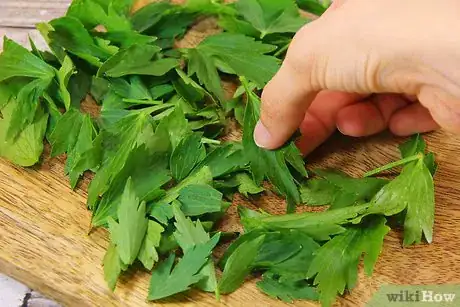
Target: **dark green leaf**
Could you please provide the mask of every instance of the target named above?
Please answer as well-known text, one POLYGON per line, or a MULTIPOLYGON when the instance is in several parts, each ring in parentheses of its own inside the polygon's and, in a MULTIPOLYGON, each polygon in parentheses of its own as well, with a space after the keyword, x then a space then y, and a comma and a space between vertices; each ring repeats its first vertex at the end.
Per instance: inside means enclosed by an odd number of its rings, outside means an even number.
POLYGON ((269 273, 265 273, 262 280, 257 283, 258 289, 269 296, 273 298, 278 298, 288 303, 291 303, 295 300, 318 300, 318 294, 315 288, 311 286, 307 281, 289 281, 285 280, 281 281, 273 274, 269 273))
POLYGON ((265 239, 263 235, 257 237, 252 240, 245 241, 238 246, 235 250, 228 258, 226 262, 222 277, 218 285, 220 292, 224 294, 233 292, 241 286, 247 276, 251 271, 253 263, 257 256, 260 247, 265 239))
POLYGON ((353 227, 349 228, 342 234, 335 237, 320 248, 317 253, 308 271, 308 278, 314 277, 314 284, 318 286, 319 297, 320 301, 323 306, 330 306, 334 303, 336 295, 344 293, 345 288, 352 289, 356 284, 358 273, 358 265, 363 253, 364 255, 364 268, 367 275, 371 275, 375 264, 381 251, 385 235, 389 232, 390 228, 385 225, 386 221, 385 217, 378 217, 369 224, 361 227, 353 227))
POLYGON ((189 175, 193 168, 201 162, 206 156, 206 152, 204 147, 201 141, 201 134, 194 133, 184 137, 173 151, 170 160, 170 167, 173 177, 178 181, 182 180, 189 175))
POLYGON ((300 190, 302 199, 303 202, 309 205, 331 205, 331 209, 334 209, 346 207, 360 203, 365 203, 371 200, 374 196, 388 181, 386 180, 375 178, 353 178, 343 173, 335 171, 317 170, 314 172, 321 178, 309 180, 300 190))
POLYGON ((253 136, 253 132, 260 115, 260 99, 252 92, 247 91, 247 95, 248 99, 246 107, 243 140, 245 154, 250 161, 251 170, 256 184, 260 184, 265 177, 287 198, 289 202, 296 204, 300 203, 300 195, 293 177, 286 163, 285 153, 283 149, 272 151, 262 149, 256 145, 253 136))

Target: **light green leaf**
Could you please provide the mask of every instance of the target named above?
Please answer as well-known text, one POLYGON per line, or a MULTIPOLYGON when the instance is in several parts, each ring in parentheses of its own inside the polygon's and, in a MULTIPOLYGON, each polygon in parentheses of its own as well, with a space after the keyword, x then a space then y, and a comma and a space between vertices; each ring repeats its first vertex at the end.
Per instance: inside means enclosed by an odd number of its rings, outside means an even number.
POLYGON ((142 263, 147 270, 152 270, 154 263, 158 262, 159 258, 158 253, 156 248, 160 245, 161 235, 164 231, 164 228, 159 224, 149 219, 148 223, 147 232, 145 236, 144 240, 139 251, 138 258, 142 263))
POLYGON ((116 247, 115 244, 111 243, 108 248, 103 260, 104 278, 108 285, 111 290, 114 291, 117 282, 120 275, 123 271, 127 269, 127 267, 121 260, 116 247))
POLYGON ((238 183, 238 191, 246 197, 250 194, 257 194, 261 193, 266 190, 262 187, 256 184, 250 176, 246 173, 238 173, 240 174, 236 174, 235 178, 238 183))
POLYGON ((3 51, 0 55, 0 82, 15 77, 25 77, 49 80, 53 78, 55 74, 54 69, 40 58, 34 55, 26 49, 5 36, 3 43, 3 51))
POLYGON ((71 101, 71 97, 69 92, 67 88, 69 81, 71 77, 74 73, 74 66, 72 61, 70 57, 66 56, 59 71, 57 72, 57 76, 59 83, 59 85, 60 95, 65 107, 66 107, 66 111, 70 109, 71 101))
POLYGON ((178 201, 182 204, 181 208, 185 215, 190 216, 197 216, 202 215, 206 213, 210 213, 217 212, 221 211, 222 198, 223 194, 208 185, 197 185, 193 184, 183 188, 179 193, 178 201))
POLYGON ((11 98, 6 106, 1 109, 2 118, 0 118, 0 156, 5 158, 18 165, 25 167, 35 165, 39 160, 43 151, 43 141, 47 126, 48 118, 48 114, 44 113, 43 109, 40 107, 33 121, 24 128, 15 139, 11 139, 7 138, 7 132, 9 127, 13 112, 15 112, 17 101, 11 98))
POLYGON ((133 263, 138 254, 144 239, 148 225, 148 220, 146 217, 146 206, 145 202, 139 203, 139 199, 136 195, 133 187, 131 179, 128 179, 121 200, 117 213, 118 217, 118 223, 112 218, 108 219, 109 230, 111 235, 111 241, 115 244, 121 259, 123 263, 129 265, 133 263))
MULTIPOLYGON (((202 244, 208 242, 210 238, 209 234, 204 229, 200 221, 192 222, 190 218, 186 218, 183 212, 179 208, 178 203, 173 203, 172 207, 176 221, 175 225, 176 229, 174 236, 177 242, 184 252, 185 254, 198 244, 202 244)), ((204 291, 211 292, 216 291, 217 285, 217 279, 213 261, 210 259, 205 266, 201 269, 200 274, 203 275, 203 279, 198 282, 196 286, 204 291)))
POLYGON ((236 3, 236 7, 240 14, 249 22, 261 33, 260 38, 264 38, 266 35, 276 33, 295 33, 308 21, 299 15, 299 9, 293 0, 279 0, 275 1, 269 0, 241 0, 236 3))

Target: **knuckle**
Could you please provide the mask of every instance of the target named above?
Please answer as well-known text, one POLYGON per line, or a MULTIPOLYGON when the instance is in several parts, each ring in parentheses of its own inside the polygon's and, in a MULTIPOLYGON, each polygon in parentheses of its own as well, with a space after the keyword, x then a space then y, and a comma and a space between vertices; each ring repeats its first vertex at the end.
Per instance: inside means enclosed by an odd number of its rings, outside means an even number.
POLYGON ((428 87, 424 87, 420 92, 419 99, 420 103, 426 107, 430 112, 436 122, 442 127, 447 130, 454 132, 460 132, 460 97, 456 97, 442 90, 428 87))

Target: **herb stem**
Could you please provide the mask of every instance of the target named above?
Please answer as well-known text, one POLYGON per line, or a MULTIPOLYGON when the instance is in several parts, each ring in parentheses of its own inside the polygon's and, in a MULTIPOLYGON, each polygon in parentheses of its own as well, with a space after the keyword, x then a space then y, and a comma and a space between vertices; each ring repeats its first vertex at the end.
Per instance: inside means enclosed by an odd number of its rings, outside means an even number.
POLYGON ((157 101, 150 99, 135 99, 123 98, 122 101, 127 103, 138 104, 145 104, 158 105, 164 103, 161 101, 157 101))
POLYGON ((202 137, 201 139, 201 143, 204 144, 211 144, 220 145, 221 143, 221 141, 207 138, 206 137, 202 137))
POLYGON ((369 177, 377 174, 390 169, 418 160, 423 159, 423 154, 417 154, 412 156, 411 156, 388 164, 365 173, 362 177, 369 177))
POLYGON ((281 48, 275 53, 274 54, 275 57, 278 57, 284 53, 289 47, 291 43, 290 41, 289 43, 285 45, 281 48))

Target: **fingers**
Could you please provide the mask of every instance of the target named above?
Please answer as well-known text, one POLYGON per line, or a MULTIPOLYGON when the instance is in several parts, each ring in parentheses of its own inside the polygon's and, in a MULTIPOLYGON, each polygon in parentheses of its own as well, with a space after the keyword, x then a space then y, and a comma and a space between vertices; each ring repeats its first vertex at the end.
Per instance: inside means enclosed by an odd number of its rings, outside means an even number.
POLYGON ((452 132, 460 133, 460 98, 454 96, 445 91, 438 89, 440 88, 426 86, 422 88, 418 97, 421 104, 428 109, 435 122, 445 129, 452 132))
POLYGON ((254 135, 256 143, 261 147, 268 149, 274 149, 282 145, 293 133, 304 119, 306 111, 310 106, 317 93, 323 90, 333 90, 346 92, 369 93, 382 91, 378 86, 377 70, 379 66, 377 57, 372 56, 373 52, 361 47, 359 43, 360 39, 353 27, 348 27, 347 14, 339 14, 348 5, 344 4, 338 9, 332 10, 322 18, 305 26, 296 35, 289 49, 285 60, 280 70, 265 88, 262 97, 261 120, 256 129, 254 135))
POLYGON ((337 127, 341 133, 349 136, 358 137, 373 135, 387 129, 390 119, 395 112, 408 105, 407 101, 399 95, 389 94, 381 94, 356 104, 346 107, 339 112, 337 116, 337 127))
POLYGON ((312 151, 327 139, 336 129, 336 117, 338 112, 343 108, 348 105, 355 103, 364 97, 361 95, 349 93, 326 91, 324 91, 318 94, 305 116, 300 128, 302 136, 297 143, 298 147, 304 155, 312 151))
POLYGON ((414 103, 396 112, 392 117, 389 123, 389 128, 392 133, 396 135, 403 136, 407 136, 412 135, 418 133, 423 133, 428 132, 439 129, 439 125, 434 121, 429 111, 419 103, 414 103))
POLYGON ((257 125, 254 134, 254 138, 257 145, 263 148, 270 149, 274 149, 282 146, 285 142, 295 131, 300 125, 304 117, 306 111, 315 97, 317 93, 308 89, 308 84, 304 83, 304 78, 295 67, 292 60, 284 63, 280 70, 265 88, 262 95, 261 119, 257 125))

